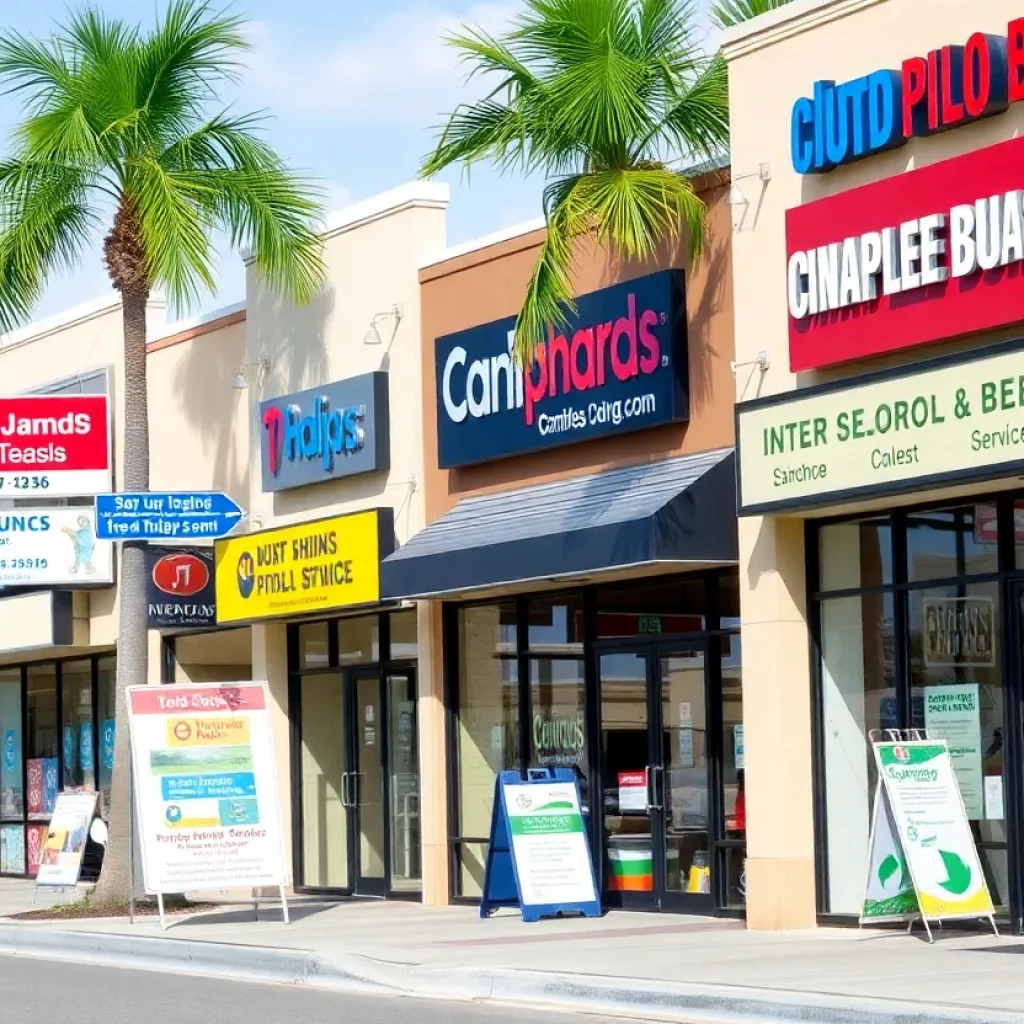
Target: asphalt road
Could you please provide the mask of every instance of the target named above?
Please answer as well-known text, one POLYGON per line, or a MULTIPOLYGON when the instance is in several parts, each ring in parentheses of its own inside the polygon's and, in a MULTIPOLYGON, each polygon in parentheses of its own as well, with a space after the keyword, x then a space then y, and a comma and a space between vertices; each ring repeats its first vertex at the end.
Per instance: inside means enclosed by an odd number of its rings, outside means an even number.
POLYGON ((613 1024, 596 1017, 584 1017, 522 1009, 408 999, 349 995, 294 987, 234 982, 178 974, 124 970, 114 968, 0 956, 0 1007, 7 1020, 70 1020, 78 1024, 173 1024, 200 1020, 205 1024, 423 1024, 574 1024, 613 1024))

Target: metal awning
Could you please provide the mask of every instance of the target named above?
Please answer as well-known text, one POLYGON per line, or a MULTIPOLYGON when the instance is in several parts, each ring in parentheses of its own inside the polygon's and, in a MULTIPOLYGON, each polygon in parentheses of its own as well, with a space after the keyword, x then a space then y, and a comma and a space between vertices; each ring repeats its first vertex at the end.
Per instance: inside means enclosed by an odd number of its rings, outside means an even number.
POLYGON ((432 597, 656 564, 731 564, 737 561, 736 475, 734 449, 728 448, 641 465, 613 469, 581 477, 466 498, 381 563, 381 597, 387 599, 432 597))

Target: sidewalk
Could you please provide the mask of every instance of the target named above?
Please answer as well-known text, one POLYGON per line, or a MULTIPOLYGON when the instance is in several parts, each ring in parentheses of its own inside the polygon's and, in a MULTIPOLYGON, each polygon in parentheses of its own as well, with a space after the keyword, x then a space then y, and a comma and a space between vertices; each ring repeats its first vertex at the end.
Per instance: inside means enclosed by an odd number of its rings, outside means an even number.
MULTIPOLYGON (((294 951, 281 962, 294 966, 302 955, 310 958, 312 976, 292 979, 327 983, 332 972, 338 974, 333 986, 444 998, 488 998, 512 1001, 561 1003, 576 1009, 693 1020, 869 1020, 872 1004, 881 1020, 1024 1020, 1024 939, 996 938, 989 933, 939 932, 932 947, 917 933, 824 929, 794 933, 750 933, 740 922, 614 912, 601 919, 551 920, 529 925, 509 911, 484 922, 471 907, 426 908, 412 903, 296 903, 291 906, 293 924, 285 927, 278 908, 263 906, 257 923, 251 905, 224 906, 187 918, 174 918, 163 934, 156 919, 79 921, 0 923, 0 948, 34 955, 89 959, 74 952, 91 949, 107 961, 127 950, 130 967, 147 958, 187 959, 198 966, 205 952, 219 961, 250 958, 264 972, 271 950, 294 951), (765 1000, 757 1016, 713 1013, 717 995, 734 997, 731 1006, 765 1000), (838 1011, 865 997, 886 1003, 863 1003, 861 1016, 838 1016, 838 1011), (914 1004, 927 1004, 927 1011, 904 1015, 914 1004), (772 1011, 771 1003, 788 1006, 786 1017, 772 1011), (793 1005, 805 1005, 807 1013, 793 1017, 793 1005), (697 1016, 697 1006, 709 1005, 708 1015, 697 1016), (702 1002, 679 1000, 688 993, 702 1002)), ((21 885, 24 904, 32 898, 28 882, 0 882, 0 913, 15 913, 21 885)))

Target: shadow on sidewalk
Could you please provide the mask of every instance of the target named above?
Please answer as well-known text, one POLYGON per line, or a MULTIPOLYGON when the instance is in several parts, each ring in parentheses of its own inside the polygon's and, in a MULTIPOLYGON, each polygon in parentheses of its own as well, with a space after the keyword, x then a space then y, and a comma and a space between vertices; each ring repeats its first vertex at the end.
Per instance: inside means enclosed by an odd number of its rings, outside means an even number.
MULTIPOLYGON (((169 930, 176 925, 207 926, 226 924, 241 924, 258 920, 252 904, 241 903, 232 907, 221 906, 216 910, 168 918, 169 930)), ((311 918, 337 907, 338 901, 329 901, 321 903, 293 903, 289 901, 288 908, 290 921, 295 922, 311 918)), ((261 903, 258 912, 259 922, 278 923, 283 922, 283 914, 280 903, 261 903)))

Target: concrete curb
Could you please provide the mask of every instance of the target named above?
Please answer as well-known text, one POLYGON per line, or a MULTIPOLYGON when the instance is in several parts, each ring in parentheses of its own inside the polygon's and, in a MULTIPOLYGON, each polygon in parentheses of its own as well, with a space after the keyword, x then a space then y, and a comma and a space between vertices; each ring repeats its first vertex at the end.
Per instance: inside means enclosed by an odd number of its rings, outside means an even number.
POLYGON ((342 992, 523 1005, 583 1013, 716 1024, 752 1024, 766 1022, 810 1024, 1024 1024, 1024 1014, 962 1007, 921 1005, 900 1001, 735 987, 519 970, 472 968, 441 968, 387 962, 351 955, 231 944, 209 941, 65 930, 35 925, 0 924, 0 955, 21 956, 162 972, 188 971, 201 976, 266 983, 308 986, 342 992))

